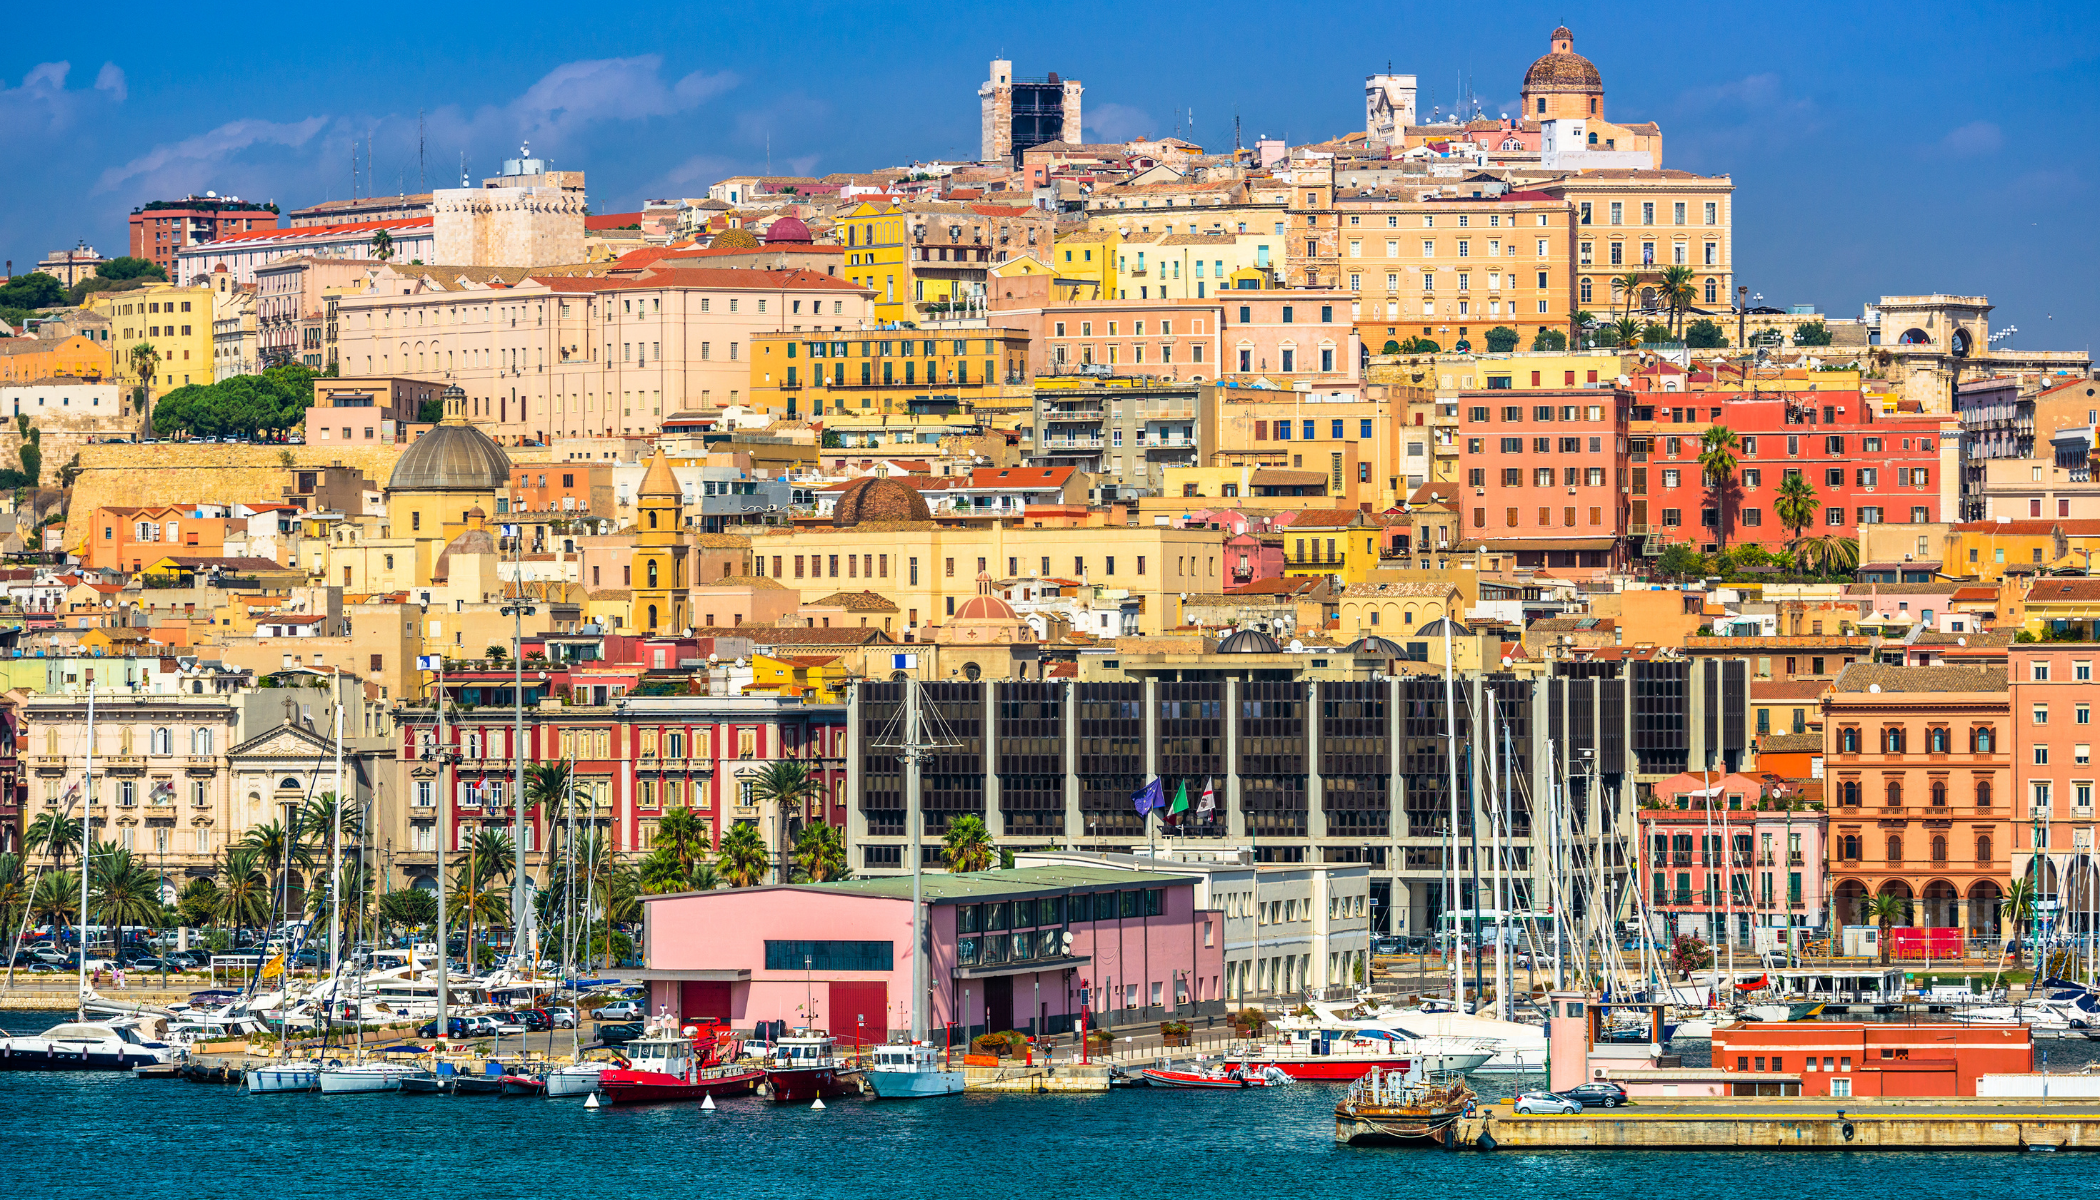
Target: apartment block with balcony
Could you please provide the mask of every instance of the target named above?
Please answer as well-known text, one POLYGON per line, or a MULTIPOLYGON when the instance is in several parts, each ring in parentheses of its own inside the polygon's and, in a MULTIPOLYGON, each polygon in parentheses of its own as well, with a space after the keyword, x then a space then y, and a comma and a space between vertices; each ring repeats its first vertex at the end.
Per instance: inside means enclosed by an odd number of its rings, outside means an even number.
POLYGON ((891 416, 968 417, 989 401, 1027 397, 1030 335, 1026 329, 960 327, 842 331, 829 334, 787 331, 754 334, 751 345, 751 394, 753 401, 771 411, 825 418, 824 429, 841 433, 845 445, 875 447, 891 440, 877 433, 874 441, 861 436, 884 427, 891 416))
MULTIPOLYGON (((2100 641, 2082 640, 2016 644, 2008 648, 2008 687, 2010 711, 2013 839, 2008 878, 2028 881, 2043 898, 2067 899, 2073 888, 2083 893, 2094 859, 2096 832, 2094 793, 2100 781, 2093 754, 2096 738, 2095 709, 2100 706, 2100 682, 2094 671, 2100 660, 2100 641)), ((2079 929, 2088 923, 2082 915, 2075 919, 2079 929)))
POLYGON ((1766 775, 1684 773, 1655 784, 1638 812, 1640 873, 1665 937, 1687 932, 1715 944, 1751 945, 1753 929, 1796 929, 1795 939, 1827 928, 1828 911, 1824 851, 1828 820, 1821 801, 1804 795, 1797 785, 1766 775))
POLYGON ((1456 502, 1465 514, 1463 547, 1511 553, 1518 567, 1546 567, 1601 572, 1626 569, 1626 536, 1645 533, 1629 502, 1629 423, 1633 409, 1633 393, 1615 389, 1560 388, 1521 392, 1499 389, 1462 392, 1459 397, 1463 479, 1456 502))
POLYGON ((1098 498, 1104 501, 1161 495, 1170 471, 1207 464, 1215 449, 1219 389, 1213 385, 1136 376, 1069 376, 1037 381, 1031 466, 1071 467, 1083 474, 1101 476, 1098 498))

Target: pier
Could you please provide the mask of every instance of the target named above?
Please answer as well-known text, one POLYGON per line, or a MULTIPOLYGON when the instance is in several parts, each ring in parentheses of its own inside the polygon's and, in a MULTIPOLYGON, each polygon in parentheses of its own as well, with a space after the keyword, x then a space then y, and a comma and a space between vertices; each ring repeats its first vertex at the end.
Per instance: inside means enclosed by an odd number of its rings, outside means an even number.
POLYGON ((1717 1098, 1704 1100, 1642 1102, 1634 1106, 1566 1115, 1517 1115, 1510 1101, 1481 1106, 1455 1126, 1452 1146, 1471 1149, 1722 1150, 2100 1150, 2100 1103, 2092 1101, 1929 1099, 1901 1101, 1862 1100, 1717 1098))

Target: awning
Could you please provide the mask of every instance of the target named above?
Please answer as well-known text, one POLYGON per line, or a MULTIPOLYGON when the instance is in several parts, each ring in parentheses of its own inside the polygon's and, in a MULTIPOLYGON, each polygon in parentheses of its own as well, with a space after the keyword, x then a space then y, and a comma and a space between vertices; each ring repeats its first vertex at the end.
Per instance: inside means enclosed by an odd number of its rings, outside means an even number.
POLYGON ((1464 542, 1457 548, 1461 552, 1535 551, 1608 550, 1615 546, 1620 539, 1608 537, 1533 538, 1494 539, 1464 542))
POLYGON ((953 978, 966 979, 1016 975, 1061 970, 1086 964, 1091 961, 1090 956, 1065 956, 1056 958, 1030 960, 1017 963, 992 964, 957 968, 952 971, 953 978))
POLYGON ((735 982, 749 982, 752 976, 751 969, 640 969, 618 970, 605 973, 610 977, 623 982, 684 981, 735 982))

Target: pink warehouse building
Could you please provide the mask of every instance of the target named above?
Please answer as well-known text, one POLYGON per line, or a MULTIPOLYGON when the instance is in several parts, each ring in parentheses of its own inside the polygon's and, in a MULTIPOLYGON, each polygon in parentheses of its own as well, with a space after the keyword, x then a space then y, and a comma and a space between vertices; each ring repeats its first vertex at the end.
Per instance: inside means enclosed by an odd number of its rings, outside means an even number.
MULTIPOLYGON (((963 874, 928 874, 923 881, 929 940, 927 1024, 936 1037, 952 1022, 958 1040, 990 1029, 1058 1035, 1075 1029, 1084 1006, 1090 1027, 1131 1025, 1222 1012, 1223 914, 1195 907, 1195 878, 1158 873, 1057 866, 963 874)), ((892 877, 825 884, 761 887, 647 897, 645 957, 652 1013, 666 1010, 686 1021, 711 1018, 745 1029, 767 1020, 826 1029, 844 1041, 879 1042, 910 1029, 911 879, 892 877)))

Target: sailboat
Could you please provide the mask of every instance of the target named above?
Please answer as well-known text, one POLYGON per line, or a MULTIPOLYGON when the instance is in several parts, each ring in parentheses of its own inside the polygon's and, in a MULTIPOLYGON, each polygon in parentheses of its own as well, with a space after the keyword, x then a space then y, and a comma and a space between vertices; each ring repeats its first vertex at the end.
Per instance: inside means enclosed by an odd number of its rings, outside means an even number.
POLYGON ((935 748, 922 734, 920 681, 913 677, 905 683, 905 739, 899 754, 904 760, 912 887, 913 934, 911 946, 912 984, 910 1041, 877 1047, 867 1081, 879 1099, 906 1099, 958 1094, 964 1090, 964 1073, 942 1064, 940 1052, 928 1042, 924 1004, 927 990, 926 917, 923 899, 921 758, 935 748))

